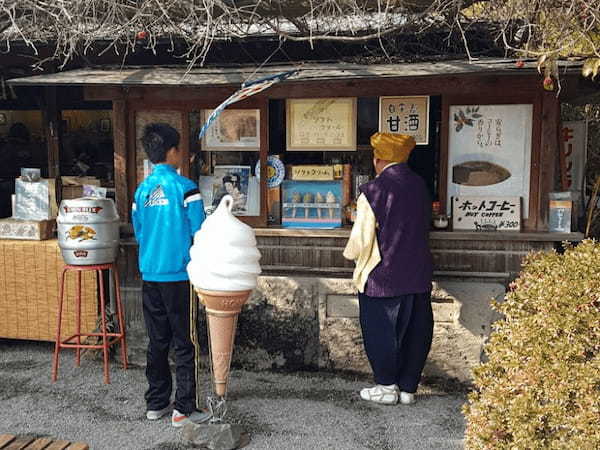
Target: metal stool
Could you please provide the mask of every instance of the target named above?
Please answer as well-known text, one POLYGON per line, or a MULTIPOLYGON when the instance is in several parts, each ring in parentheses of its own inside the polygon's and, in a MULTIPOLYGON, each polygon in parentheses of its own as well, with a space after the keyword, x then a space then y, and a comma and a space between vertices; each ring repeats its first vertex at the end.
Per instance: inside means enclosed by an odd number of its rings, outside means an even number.
POLYGON ((104 362, 104 383, 109 385, 109 347, 120 342, 121 346, 121 356, 124 369, 128 369, 127 356, 126 336, 123 309, 120 294, 118 269, 115 263, 76 266, 72 265, 65 265, 62 274, 62 279, 60 289, 57 319, 57 328, 52 370, 52 382, 56 381, 58 377, 59 353, 62 348, 74 348, 76 352, 76 366, 80 367, 80 355, 81 349, 102 349, 104 362), (96 271, 99 277, 100 295, 101 333, 81 333, 81 299, 82 271, 96 271), (61 327, 66 273, 74 270, 77 274, 76 311, 76 333, 65 340, 61 340, 61 327), (112 333, 107 332, 106 306, 104 284, 102 276, 102 270, 112 270, 116 294, 116 309, 118 324, 118 332, 112 333), (89 336, 102 337, 102 344, 83 344, 80 338, 89 336))

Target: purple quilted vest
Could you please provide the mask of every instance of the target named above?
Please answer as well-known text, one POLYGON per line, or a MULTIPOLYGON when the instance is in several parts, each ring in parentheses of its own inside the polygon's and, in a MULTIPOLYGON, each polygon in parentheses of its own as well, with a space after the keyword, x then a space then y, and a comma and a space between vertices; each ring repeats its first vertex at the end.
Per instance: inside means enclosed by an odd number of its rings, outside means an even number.
POLYGON ((378 224, 377 237, 382 261, 373 269, 369 275, 365 292, 369 297, 394 297, 406 294, 424 293, 431 290, 432 272, 432 260, 428 242, 431 207, 429 196, 424 180, 410 169, 407 164, 402 163, 388 167, 375 179, 361 186, 360 190, 366 197, 375 215, 378 224))

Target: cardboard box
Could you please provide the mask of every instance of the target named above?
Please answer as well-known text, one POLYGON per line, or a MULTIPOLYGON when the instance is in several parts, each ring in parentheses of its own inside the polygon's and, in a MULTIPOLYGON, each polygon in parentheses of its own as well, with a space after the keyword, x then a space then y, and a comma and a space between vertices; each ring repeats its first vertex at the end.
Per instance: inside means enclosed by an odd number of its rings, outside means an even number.
POLYGON ((15 218, 9 218, 5 219, 0 219, 0 239, 38 240, 45 240, 53 238, 56 223, 54 219, 50 220, 35 221, 14 219, 15 218))
POLYGON ((62 188, 62 192, 61 199, 70 199, 79 198, 83 197, 83 186, 85 185, 100 186, 100 180, 94 177, 85 177, 65 176, 61 177, 62 188))

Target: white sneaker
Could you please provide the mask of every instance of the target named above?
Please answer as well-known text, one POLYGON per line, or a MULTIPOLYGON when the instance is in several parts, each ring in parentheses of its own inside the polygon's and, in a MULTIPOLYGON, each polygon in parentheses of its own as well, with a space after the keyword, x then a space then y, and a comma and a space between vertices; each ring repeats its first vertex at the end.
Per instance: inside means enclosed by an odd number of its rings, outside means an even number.
POLYGON ((397 385, 392 385, 387 386, 381 385, 377 385, 371 388, 365 388, 360 391, 360 395, 362 399, 373 402, 381 404, 393 405, 398 403, 399 398, 398 389, 397 385))
POLYGON ((191 422, 196 424, 206 422, 211 418, 211 414, 207 410, 197 411, 199 410, 194 411, 190 414, 184 414, 173 408, 172 421, 172 426, 177 427, 183 427, 187 423, 191 422))
POLYGON ((157 420, 161 418, 167 414, 172 410, 173 406, 171 403, 164 408, 159 410, 149 410, 146 412, 146 416, 148 420, 157 420))
POLYGON ((402 391, 400 393, 400 403, 405 405, 414 404, 416 400, 415 401, 415 396, 413 393, 409 393, 402 391))

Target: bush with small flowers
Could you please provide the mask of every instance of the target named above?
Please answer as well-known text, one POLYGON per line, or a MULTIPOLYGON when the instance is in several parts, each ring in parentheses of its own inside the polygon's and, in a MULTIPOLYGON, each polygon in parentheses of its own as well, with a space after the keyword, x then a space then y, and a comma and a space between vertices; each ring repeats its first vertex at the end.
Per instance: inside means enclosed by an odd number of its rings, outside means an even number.
POLYGON ((518 279, 512 284, 503 303, 493 302, 493 308, 503 314, 503 319, 497 322, 486 346, 488 360, 474 370, 474 389, 463 409, 467 420, 465 447, 472 449, 600 449, 600 244, 592 240, 585 240, 576 247, 566 246, 563 255, 556 252, 541 252, 529 254, 518 279))

